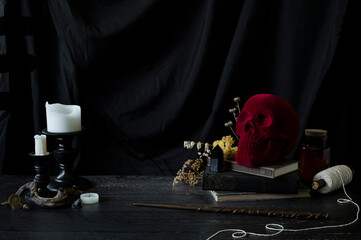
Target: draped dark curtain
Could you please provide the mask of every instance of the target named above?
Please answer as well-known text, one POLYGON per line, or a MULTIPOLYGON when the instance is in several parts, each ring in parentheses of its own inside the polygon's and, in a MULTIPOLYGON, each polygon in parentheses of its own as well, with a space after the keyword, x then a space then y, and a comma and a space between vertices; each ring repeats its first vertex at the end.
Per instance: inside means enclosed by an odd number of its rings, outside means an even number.
MULTIPOLYGON (((232 133, 223 126, 225 122, 232 119, 228 109, 234 106, 233 97, 240 96, 242 105, 250 96, 259 93, 271 93, 282 97, 294 107, 299 116, 302 130, 306 127, 326 128, 329 132, 331 146, 335 152, 331 163, 347 163, 354 167, 359 163, 341 155, 349 148, 346 144, 339 144, 346 136, 341 129, 349 129, 346 115, 331 116, 334 110, 343 108, 349 87, 344 85, 349 79, 335 79, 332 71, 342 71, 346 56, 339 55, 339 64, 334 60, 342 43, 346 46, 348 39, 343 38, 344 33, 343 26, 353 24, 347 17, 352 10, 351 3, 344 0, 306 1, 292 0, 276 1, 246 0, 222 1, 218 0, 176 1, 156 0, 62 1, 58 0, 38 1, 25 0, 13 1, 0 0, 0 98, 0 173, 5 174, 33 173, 33 168, 28 153, 33 151, 33 135, 46 128, 45 113, 45 102, 81 105, 84 133, 73 142, 81 151, 76 162, 76 170, 82 174, 147 174, 166 175, 175 174, 187 159, 194 157, 195 153, 183 149, 183 140, 210 142, 232 133), (341 89, 331 90, 335 81, 345 87, 341 89), (330 106, 330 102, 339 104, 330 106), (327 114, 333 119, 326 118, 327 114)), ((52 140, 48 139, 49 151, 53 147, 52 140)), ((296 149, 290 157, 297 157, 296 149)), ((359 93, 360 88, 351 90, 359 93)))

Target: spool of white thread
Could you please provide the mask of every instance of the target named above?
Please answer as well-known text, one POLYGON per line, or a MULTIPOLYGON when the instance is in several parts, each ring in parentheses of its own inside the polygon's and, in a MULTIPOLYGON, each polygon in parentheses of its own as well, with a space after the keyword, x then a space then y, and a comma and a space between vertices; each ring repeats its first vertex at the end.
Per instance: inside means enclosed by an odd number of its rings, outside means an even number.
POLYGON ((342 184, 346 185, 352 181, 353 175, 352 171, 348 166, 344 165, 336 165, 336 166, 326 169, 316 174, 313 179, 313 182, 317 182, 321 180, 325 181, 325 185, 317 189, 318 192, 323 193, 328 193, 338 189, 342 187, 342 184))

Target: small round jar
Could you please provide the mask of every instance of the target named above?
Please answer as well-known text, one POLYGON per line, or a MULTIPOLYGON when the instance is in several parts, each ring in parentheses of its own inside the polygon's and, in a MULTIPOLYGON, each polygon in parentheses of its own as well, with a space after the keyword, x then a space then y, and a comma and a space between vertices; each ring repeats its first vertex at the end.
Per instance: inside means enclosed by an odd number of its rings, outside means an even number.
POLYGON ((300 146, 299 156, 300 166, 300 179, 307 183, 311 183, 315 175, 319 172, 329 167, 330 163, 330 153, 331 149, 327 144, 327 130, 317 129, 306 129, 305 131, 304 142, 300 146))

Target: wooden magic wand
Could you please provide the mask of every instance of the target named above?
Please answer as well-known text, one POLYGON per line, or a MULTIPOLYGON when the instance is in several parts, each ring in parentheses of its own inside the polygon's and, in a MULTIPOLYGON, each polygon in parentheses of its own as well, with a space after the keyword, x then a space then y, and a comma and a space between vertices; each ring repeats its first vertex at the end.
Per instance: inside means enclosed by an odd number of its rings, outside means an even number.
POLYGON ((240 214, 251 215, 263 216, 278 217, 288 218, 311 219, 328 219, 328 213, 319 213, 299 211, 294 211, 272 210, 257 209, 235 208, 218 207, 206 206, 193 206, 187 205, 167 204, 145 203, 133 203, 134 206, 156 207, 161 208, 181 209, 186 210, 193 210, 205 212, 224 213, 240 214))

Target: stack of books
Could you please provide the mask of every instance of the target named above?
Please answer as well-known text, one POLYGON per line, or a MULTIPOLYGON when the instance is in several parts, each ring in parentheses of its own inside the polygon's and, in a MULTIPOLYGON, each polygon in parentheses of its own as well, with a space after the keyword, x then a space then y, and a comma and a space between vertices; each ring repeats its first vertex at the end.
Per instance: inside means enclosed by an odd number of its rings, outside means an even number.
POLYGON ((270 199, 293 198, 310 197, 310 190, 299 181, 298 161, 294 160, 285 161, 279 164, 262 167, 247 167, 238 165, 234 160, 224 160, 224 167, 225 171, 218 173, 210 172, 208 167, 203 175, 202 186, 204 190, 209 190, 215 201, 255 200, 270 199))

